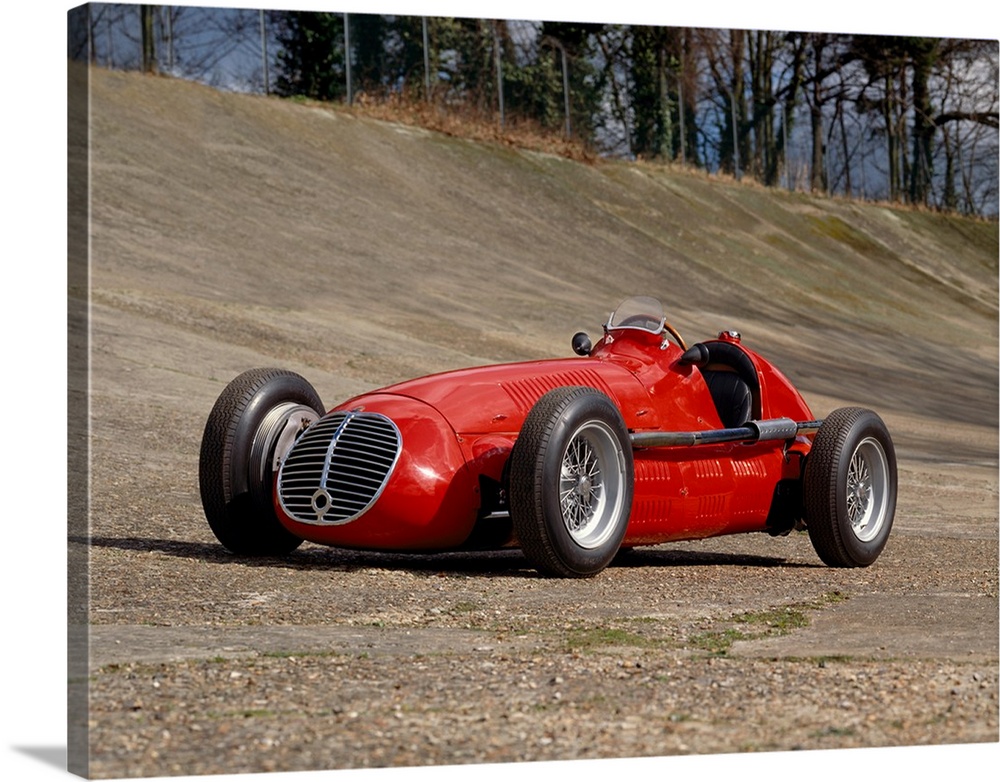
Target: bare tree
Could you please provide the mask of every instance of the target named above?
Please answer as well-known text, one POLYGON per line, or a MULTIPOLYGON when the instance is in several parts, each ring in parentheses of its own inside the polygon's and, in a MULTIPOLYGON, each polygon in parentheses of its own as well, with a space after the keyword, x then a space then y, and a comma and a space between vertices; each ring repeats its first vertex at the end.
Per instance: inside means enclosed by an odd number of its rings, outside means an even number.
POLYGON ((143 72, 154 73, 158 71, 158 66, 156 54, 155 19, 155 6, 143 4, 139 7, 142 48, 141 68, 143 72))
MULTIPOLYGON (((996 41, 749 30, 649 27, 627 25, 359 15, 351 21, 352 52, 358 87, 371 97, 415 93, 440 103, 442 109, 494 117, 502 99, 507 118, 530 119, 542 128, 587 141, 602 155, 632 155, 746 175, 768 185, 804 186, 812 190, 884 198, 973 213, 998 212, 998 54, 996 41)), ((307 33, 332 14, 102 3, 89 5, 70 28, 69 56, 101 66, 167 73, 228 89, 295 94, 297 82, 286 77, 309 70, 313 83, 332 83, 323 99, 343 100, 344 45, 342 24, 317 43, 290 48, 287 19, 299 18, 307 33)))

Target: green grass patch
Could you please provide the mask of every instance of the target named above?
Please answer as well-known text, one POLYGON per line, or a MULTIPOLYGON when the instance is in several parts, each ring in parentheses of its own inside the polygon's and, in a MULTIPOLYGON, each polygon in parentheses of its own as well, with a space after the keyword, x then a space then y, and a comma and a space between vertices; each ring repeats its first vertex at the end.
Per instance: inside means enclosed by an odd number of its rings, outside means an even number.
MULTIPOLYGON (((842 602, 848 598, 839 592, 831 592, 809 601, 757 612, 746 612, 732 617, 730 621, 734 626, 708 631, 690 636, 687 642, 688 647, 704 652, 710 656, 726 656, 734 642, 745 640, 752 640, 785 635, 796 629, 809 626, 808 612, 822 609, 826 606, 842 602)), ((826 662, 817 662, 822 667, 826 662)))
POLYGON ((694 635, 688 638, 688 646, 697 650, 704 652, 710 656, 725 656, 734 642, 752 637, 736 629, 729 628, 721 631, 711 631, 694 635))
POLYGON ((850 737, 856 735, 856 729, 853 727, 843 727, 832 726, 816 731, 812 734, 814 738, 835 737, 850 737))
POLYGON ((782 659, 791 663, 809 663, 821 668, 825 668, 829 665, 834 664, 851 664, 856 662, 858 658, 852 655, 821 655, 817 656, 793 656, 783 657, 782 659))
POLYGON ((644 636, 618 628, 583 628, 570 631, 565 644, 572 650, 578 651, 604 647, 621 647, 648 648, 655 645, 655 641, 644 636))
POLYGON ((811 223, 811 228, 815 234, 830 238, 847 246, 864 257, 879 260, 894 260, 897 256, 877 240, 838 217, 833 215, 807 216, 807 220, 811 223))
POLYGON ((281 659, 302 658, 311 657, 315 658, 334 657, 346 657, 345 653, 341 652, 331 651, 313 650, 315 651, 269 651, 261 652, 260 656, 264 658, 281 659))
POLYGON ((786 607, 770 611, 744 614, 734 618, 737 623, 747 625, 761 629, 751 635, 783 635, 794 629, 807 626, 808 620, 804 611, 794 607, 786 607))

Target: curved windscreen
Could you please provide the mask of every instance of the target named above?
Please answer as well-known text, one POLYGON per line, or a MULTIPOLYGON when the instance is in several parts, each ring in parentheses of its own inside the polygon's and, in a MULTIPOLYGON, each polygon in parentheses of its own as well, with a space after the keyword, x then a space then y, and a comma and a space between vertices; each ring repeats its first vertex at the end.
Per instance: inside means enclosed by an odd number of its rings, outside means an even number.
POLYGON ((657 335, 664 329, 665 317, 661 302, 653 297, 643 296, 634 296, 621 303, 611 315, 607 325, 608 331, 623 328, 644 330, 657 335))

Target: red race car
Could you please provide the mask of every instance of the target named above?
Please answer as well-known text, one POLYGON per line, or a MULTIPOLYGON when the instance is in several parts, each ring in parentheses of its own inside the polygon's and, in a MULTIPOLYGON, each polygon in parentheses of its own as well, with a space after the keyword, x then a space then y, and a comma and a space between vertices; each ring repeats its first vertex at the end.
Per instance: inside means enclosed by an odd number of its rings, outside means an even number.
POLYGON ((516 363, 453 371, 400 383, 350 399, 327 412, 313 387, 296 372, 258 368, 241 374, 224 389, 207 420, 200 454, 200 488, 206 518, 224 547, 240 555, 285 555, 305 540, 338 547, 391 551, 481 550, 519 546, 531 564, 546 575, 590 577, 606 567, 620 549, 735 533, 764 531, 776 535, 805 527, 820 558, 830 566, 868 566, 879 556, 889 535, 896 505, 896 459, 891 437, 879 415, 863 408, 840 408, 819 422, 786 377, 729 331, 689 347, 666 320, 659 300, 633 296, 613 311, 596 346, 581 332, 573 337, 573 349, 580 357, 516 363))

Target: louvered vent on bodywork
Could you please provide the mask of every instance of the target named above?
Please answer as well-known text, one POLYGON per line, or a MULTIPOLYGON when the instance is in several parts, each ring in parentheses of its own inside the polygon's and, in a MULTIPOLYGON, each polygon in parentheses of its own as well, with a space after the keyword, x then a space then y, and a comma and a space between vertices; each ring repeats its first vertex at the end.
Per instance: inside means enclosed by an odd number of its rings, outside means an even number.
POLYGON ((278 472, 278 495, 281 508, 293 519, 302 523, 321 525, 345 524, 363 514, 376 500, 386 485, 401 451, 401 437, 398 429, 390 419, 380 414, 361 412, 335 412, 325 416, 308 428, 290 450, 278 472))
POLYGON ((549 391, 562 386, 587 386, 598 390, 614 400, 615 396, 600 374, 586 369, 581 369, 503 382, 502 387, 515 404, 525 413, 529 412, 540 397, 549 391))

